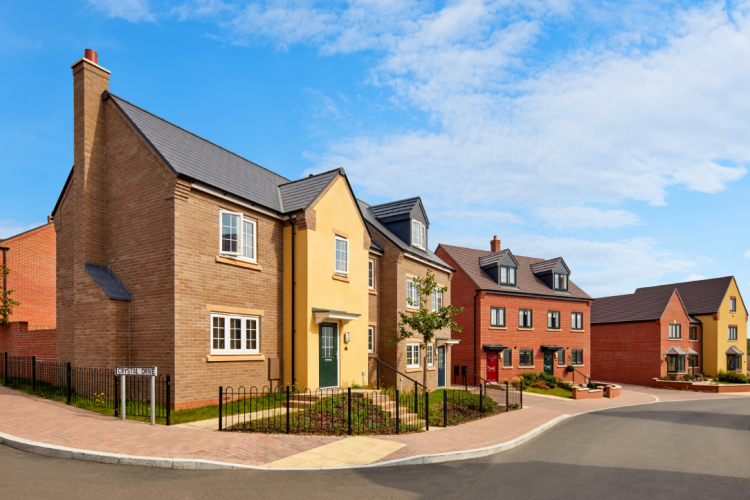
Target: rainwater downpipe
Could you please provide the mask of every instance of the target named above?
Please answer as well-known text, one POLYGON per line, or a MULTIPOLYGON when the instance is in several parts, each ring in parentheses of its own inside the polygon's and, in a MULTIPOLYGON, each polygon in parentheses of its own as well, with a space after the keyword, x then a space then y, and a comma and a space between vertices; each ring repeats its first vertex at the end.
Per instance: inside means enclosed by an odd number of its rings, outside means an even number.
POLYGON ((7 286, 7 271, 7 256, 7 251, 11 249, 7 247, 0 247, 3 252, 3 268, 4 272, 3 285, 3 295, 4 299, 3 304, 5 307, 7 304, 6 298, 7 286))
POLYGON ((296 286, 295 263, 295 225, 290 214, 288 217, 291 227, 291 328, 292 332, 291 341, 291 369, 292 389, 293 391, 296 385, 295 368, 295 340, 296 334, 295 311, 295 290, 296 286))
MULTIPOLYGON (((477 290, 475 294, 474 301, 474 309, 473 322, 474 320, 473 335, 474 338, 473 343, 474 368, 473 370, 476 375, 477 371, 477 311, 478 313, 477 300, 481 290, 477 290)), ((476 385, 476 376, 474 379, 476 385)))

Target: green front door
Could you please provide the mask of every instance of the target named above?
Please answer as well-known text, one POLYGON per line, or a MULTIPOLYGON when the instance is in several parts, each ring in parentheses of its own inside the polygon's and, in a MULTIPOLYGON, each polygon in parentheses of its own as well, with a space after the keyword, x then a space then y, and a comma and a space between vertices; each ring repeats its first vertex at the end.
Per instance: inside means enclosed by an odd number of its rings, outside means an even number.
POLYGON ((543 363, 544 367, 544 371, 549 374, 552 375, 554 374, 553 369, 553 361, 554 353, 550 351, 545 351, 544 354, 544 359, 543 363))
POLYGON ((321 323, 319 327, 319 387, 322 388, 338 387, 338 354, 337 349, 338 345, 337 338, 337 325, 329 323, 321 323))

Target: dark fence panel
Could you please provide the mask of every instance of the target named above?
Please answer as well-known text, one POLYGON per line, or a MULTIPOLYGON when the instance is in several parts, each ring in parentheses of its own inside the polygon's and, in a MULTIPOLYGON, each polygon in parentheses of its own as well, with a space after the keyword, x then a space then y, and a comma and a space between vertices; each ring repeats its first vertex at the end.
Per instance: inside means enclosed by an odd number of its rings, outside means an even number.
MULTIPOLYGON (((66 403, 85 408, 98 408, 111 409, 115 416, 121 415, 120 386, 120 377, 116 377, 112 368, 87 368, 71 367, 69 363, 61 363, 36 361, 34 357, 12 356, 5 354, 0 362, 3 384, 11 388, 28 389, 40 396, 54 398, 64 398, 66 403)), ((151 377, 139 376, 126 376, 126 416, 150 418, 151 411, 150 390, 151 377)), ((156 377, 155 394, 156 401, 155 410, 157 419, 165 419, 168 426, 171 422, 171 412, 169 402, 171 394, 171 381, 169 375, 160 375, 156 377)))

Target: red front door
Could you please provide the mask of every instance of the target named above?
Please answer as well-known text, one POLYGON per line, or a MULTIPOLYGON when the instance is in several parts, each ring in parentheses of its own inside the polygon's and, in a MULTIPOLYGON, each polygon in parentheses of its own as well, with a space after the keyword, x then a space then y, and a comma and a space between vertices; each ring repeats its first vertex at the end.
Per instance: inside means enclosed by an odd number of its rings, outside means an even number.
POLYGON ((496 383, 498 379, 497 368, 497 351, 488 351, 486 357, 487 367, 486 371, 488 375, 486 377, 488 382, 492 383, 496 383))

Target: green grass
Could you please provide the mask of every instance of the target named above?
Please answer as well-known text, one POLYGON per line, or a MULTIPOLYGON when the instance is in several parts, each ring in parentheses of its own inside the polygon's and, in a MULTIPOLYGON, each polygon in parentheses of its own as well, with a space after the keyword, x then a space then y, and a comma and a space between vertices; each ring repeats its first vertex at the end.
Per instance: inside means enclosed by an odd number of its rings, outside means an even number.
POLYGON ((530 387, 524 389, 524 393, 525 392, 548 395, 567 398, 572 398, 572 392, 573 391, 561 388, 542 389, 530 387))

